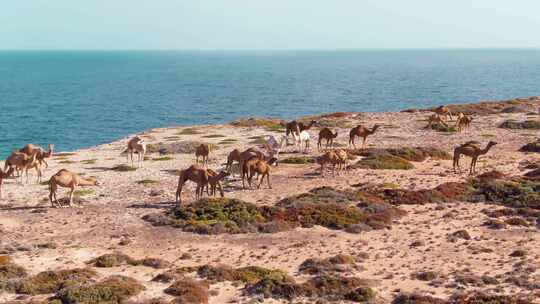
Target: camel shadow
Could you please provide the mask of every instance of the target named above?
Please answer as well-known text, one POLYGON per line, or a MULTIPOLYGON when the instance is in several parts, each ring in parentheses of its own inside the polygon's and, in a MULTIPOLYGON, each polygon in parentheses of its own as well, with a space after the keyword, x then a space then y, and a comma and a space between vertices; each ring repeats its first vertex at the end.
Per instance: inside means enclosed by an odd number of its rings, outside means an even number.
POLYGON ((37 213, 45 211, 50 207, 44 206, 12 206, 6 205, 8 206, 2 206, 0 207, 0 211, 22 211, 29 210, 33 212, 31 213, 37 213))
POLYGON ((91 170, 100 171, 110 171, 113 169, 109 167, 88 167, 87 169, 91 170))

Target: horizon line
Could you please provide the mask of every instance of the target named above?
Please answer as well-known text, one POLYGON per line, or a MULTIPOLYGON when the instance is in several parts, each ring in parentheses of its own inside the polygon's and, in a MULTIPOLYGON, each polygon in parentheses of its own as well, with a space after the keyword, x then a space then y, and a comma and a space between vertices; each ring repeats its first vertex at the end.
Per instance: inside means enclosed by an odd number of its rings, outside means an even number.
POLYGON ((0 52, 52 52, 56 51, 60 52, 65 51, 73 52, 80 51, 94 51, 98 52, 131 51, 147 52, 151 51, 190 52, 350 52, 373 51, 446 51, 453 50, 457 51, 506 50, 513 50, 536 51, 540 50, 540 46, 538 47, 459 47, 437 48, 439 47, 429 48, 348 48, 320 49, 315 48, 313 49, 233 49, 195 49, 155 48, 127 49, 116 48, 106 49, 90 48, 86 49, 80 48, 36 49, 0 49, 0 52))

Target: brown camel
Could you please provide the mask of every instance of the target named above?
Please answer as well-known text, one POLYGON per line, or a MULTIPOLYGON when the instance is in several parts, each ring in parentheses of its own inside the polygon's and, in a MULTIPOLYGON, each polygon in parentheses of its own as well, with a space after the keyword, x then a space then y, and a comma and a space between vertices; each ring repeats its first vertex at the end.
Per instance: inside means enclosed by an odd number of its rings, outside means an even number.
POLYGON ((342 162, 341 158, 337 155, 335 151, 329 151, 324 154, 316 158, 316 163, 321 165, 321 177, 325 177, 325 172, 324 168, 326 164, 332 165, 332 175, 335 176, 335 170, 336 166, 341 164, 340 163, 342 162))
POLYGON ((251 188, 251 183, 253 176, 257 173, 260 177, 260 181, 257 188, 260 189, 265 177, 266 176, 269 189, 273 189, 270 182, 270 169, 272 164, 277 161, 277 158, 271 158, 268 162, 255 156, 243 162, 242 169, 242 185, 245 190, 245 180, 247 177, 249 187, 251 188))
POLYGON ((425 127, 428 129, 432 129, 432 126, 435 124, 439 124, 445 127, 448 127, 448 124, 443 120, 439 114, 433 114, 428 117, 428 125, 425 127))
POLYGON ((433 111, 438 115, 442 117, 440 118, 445 117, 445 119, 448 119, 449 116, 450 120, 453 120, 452 114, 449 108, 443 105, 438 107, 433 111))
POLYGON ((339 165, 338 169, 342 171, 345 170, 345 171, 348 170, 348 164, 349 156, 348 152, 342 149, 339 149, 335 150, 335 153, 339 159, 339 165))
POLYGON ((48 169, 48 164, 45 158, 49 158, 53 155, 54 145, 49 143, 48 147, 48 151, 46 151, 42 148, 38 146, 31 144, 27 144, 26 146, 19 150, 19 152, 24 153, 29 156, 36 154, 40 166, 44 164, 46 169, 47 167, 48 169))
POLYGON ((456 127, 459 133, 460 132, 465 129, 469 128, 470 125, 473 119, 473 117, 472 116, 468 116, 462 113, 459 113, 458 118, 457 116, 456 127))
POLYGON ((208 164, 208 159, 210 151, 210 148, 208 144, 200 144, 196 149, 195 153, 196 157, 196 163, 199 163, 199 157, 203 158, 202 159, 201 164, 202 162, 203 166, 208 164))
POLYGON ((234 162, 235 161, 239 163, 240 170, 242 170, 243 164, 243 162, 253 157, 256 157, 262 160, 266 160, 267 158, 264 153, 254 148, 249 148, 242 152, 241 152, 237 149, 235 149, 229 153, 227 160, 226 169, 229 172, 231 172, 232 166, 234 162))
POLYGON ((33 154, 32 156, 29 156, 24 153, 18 152, 14 152, 6 159, 5 164, 4 171, 9 170, 7 169, 11 167, 19 174, 21 184, 23 180, 23 173, 26 173, 26 180, 28 183, 28 170, 31 168, 35 168, 38 173, 38 179, 41 175, 41 172, 39 164, 37 160, 37 154, 33 154))
POLYGON ((207 169, 208 177, 207 194, 215 196, 216 194, 216 188, 219 189, 221 197, 224 197, 224 193, 221 184, 221 180, 230 175, 231 174, 225 171, 222 171, 218 173, 210 169, 207 169), (210 186, 210 194, 208 191, 208 186, 210 186))
POLYGON ((328 149, 328 147, 333 145, 333 140, 338 137, 338 132, 332 133, 332 131, 328 128, 325 127, 319 132, 318 145, 317 144, 319 151, 322 150, 322 140, 324 139, 326 140, 326 144, 325 148, 328 149))
POLYGON ((362 147, 362 149, 364 149, 367 138, 369 136, 375 133, 376 131, 380 126, 378 125, 374 125, 371 130, 361 125, 358 125, 350 130, 349 141, 349 145, 350 147, 351 143, 356 150, 355 142, 355 138, 356 136, 361 137, 363 138, 362 147))
POLYGON ((147 149, 146 143, 144 143, 143 139, 138 136, 136 136, 127 142, 127 149, 123 152, 127 151, 128 163, 130 158, 131 160, 131 164, 133 167, 133 154, 137 152, 138 158, 138 164, 142 167, 144 163, 144 159, 147 149))
POLYGON ((69 199, 68 207, 71 207, 73 203, 73 197, 75 189, 80 186, 95 186, 100 184, 96 179, 92 178, 82 178, 77 174, 65 169, 61 169, 61 170, 51 177, 49 181, 49 188, 50 192, 49 197, 52 207, 55 207, 55 204, 60 207, 56 194, 59 186, 61 187, 70 188, 69 199))
POLYGON ((286 126, 286 137, 288 138, 289 135, 292 135, 296 143, 296 138, 299 137, 301 132, 307 130, 309 130, 313 125, 317 123, 314 119, 308 124, 307 125, 302 122, 298 122, 295 120, 292 121, 287 123, 286 126))
POLYGON ((490 141, 484 149, 481 149, 477 144, 473 143, 466 143, 455 148, 454 150, 453 165, 454 173, 456 173, 456 166, 461 173, 461 169, 459 165, 460 156, 463 154, 472 158, 470 168, 470 176, 476 172, 476 163, 479 156, 487 153, 491 148, 497 144, 496 142, 490 141))
POLYGON ((197 184, 196 193, 196 199, 198 199, 202 196, 204 188, 206 187, 209 181, 208 171, 199 165, 196 164, 191 166, 187 169, 181 171, 178 183, 176 194, 176 202, 180 207, 181 201, 181 192, 184 185, 187 181, 191 181, 197 184))
POLYGON ((1 168, 0 171, 0 199, 2 199, 2 188, 3 180, 9 177, 13 174, 14 170, 14 168, 13 167, 9 167, 9 168, 5 173, 1 168))

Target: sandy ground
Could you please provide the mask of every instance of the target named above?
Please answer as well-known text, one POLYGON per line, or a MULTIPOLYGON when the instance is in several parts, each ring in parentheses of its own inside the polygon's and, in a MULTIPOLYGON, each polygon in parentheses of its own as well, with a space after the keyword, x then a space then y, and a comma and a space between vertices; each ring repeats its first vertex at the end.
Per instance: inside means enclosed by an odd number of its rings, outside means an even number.
MULTIPOLYGON (((508 255, 518 247, 529 251, 529 262, 540 266, 540 241, 537 228, 511 228, 500 230, 490 230, 480 224, 487 218, 479 211, 494 205, 463 203, 448 204, 441 208, 431 204, 402 206, 408 213, 388 230, 376 230, 354 235, 317 226, 273 234, 250 234, 207 236, 189 233, 170 227, 154 227, 140 218, 144 215, 173 207, 177 178, 171 170, 185 169, 196 160, 193 154, 174 154, 172 160, 153 161, 159 154, 148 155, 151 159, 144 162, 144 167, 132 172, 116 172, 108 169, 126 162, 125 156, 120 154, 126 145, 126 139, 53 157, 44 174, 45 180, 62 168, 97 178, 102 184, 83 197, 83 205, 79 208, 51 208, 47 199, 49 186, 36 184, 34 175, 29 184, 22 184, 13 179, 6 180, 3 187, 4 198, 0 203, 0 243, 20 248, 10 255, 32 273, 53 269, 84 267, 86 261, 99 255, 118 250, 136 258, 159 257, 180 266, 211 264, 225 264, 237 267, 254 265, 285 270, 301 281, 298 267, 306 258, 332 256, 340 253, 356 255, 362 251, 370 255, 352 275, 377 280, 375 290, 389 303, 399 291, 410 292, 416 291, 446 298, 457 290, 444 284, 435 288, 426 282, 411 278, 412 273, 429 270, 445 275, 450 283, 453 272, 467 270, 478 275, 488 274, 492 276, 509 271, 517 260, 508 255), (471 241, 447 242, 447 234, 465 228, 472 236, 471 241), (491 253, 472 254, 471 245, 494 249, 491 253), (53 242, 58 246, 54 249, 39 249, 36 245, 53 242), (146 179, 156 180, 157 184, 141 185, 136 182, 146 179), (192 259, 179 260, 183 253, 191 253, 192 259), (424 246, 412 248, 411 243, 420 240, 424 246), (126 245, 118 245, 124 239, 131 241, 126 245)), ((481 157, 478 165, 479 173, 495 169, 511 175, 524 174, 522 163, 527 162, 540 162, 540 154, 515 152, 522 146, 538 137, 538 131, 500 129, 496 127, 506 119, 524 120, 531 117, 521 113, 500 114, 477 117, 469 130, 462 133, 446 134, 424 129, 427 113, 361 113, 350 118, 352 124, 384 124, 368 141, 370 147, 432 146, 451 152, 456 145, 475 139, 485 145, 490 139, 499 142, 487 155, 481 157)), ((272 168, 271 178, 273 189, 241 190, 241 180, 231 179, 225 195, 262 205, 272 205, 284 197, 305 192, 315 187, 326 185, 341 189, 349 189, 351 185, 359 183, 392 183, 408 189, 430 188, 447 181, 463 181, 468 175, 452 173, 452 161, 429 160, 415 164, 414 170, 370 170, 358 169, 337 177, 312 175, 319 170, 317 165, 281 165, 272 168)), ((152 129, 143 134, 148 143, 192 140, 218 144, 218 149, 211 153, 210 168, 221 170, 227 154, 234 148, 244 149, 252 146, 250 137, 280 134, 260 128, 234 127, 230 125, 194 126, 201 134, 177 135, 184 127, 152 129), (222 144, 223 139, 236 139, 234 143, 222 144)), ((141 266, 125 266, 98 270, 101 275, 122 274, 139 279, 148 289, 135 298, 140 300, 157 297, 169 298, 163 292, 167 284, 150 282, 150 278, 163 271, 141 266)), ((241 287, 226 283, 211 285, 211 303, 243 303, 251 300, 242 296, 241 287)), ((529 294, 533 292, 502 282, 494 291, 506 294, 522 293, 529 294)), ((188 184, 183 193, 183 201, 188 203, 194 200, 194 184, 188 184)), ((316 148, 317 127, 310 130, 312 141, 309 157, 320 155, 316 148)), ((339 129, 338 143, 345 145, 348 140, 348 129, 339 129)), ((16 295, 0 294, 0 302, 13 299, 16 295)), ((461 166, 467 167, 470 159, 464 159, 461 166)), ((274 303, 278 300, 264 299, 263 303, 274 303)), ((61 189, 58 196, 64 196, 67 190, 61 189)), ((467 291, 476 287, 460 286, 467 291)), ((495 288, 487 286, 479 289, 490 290, 495 288)))

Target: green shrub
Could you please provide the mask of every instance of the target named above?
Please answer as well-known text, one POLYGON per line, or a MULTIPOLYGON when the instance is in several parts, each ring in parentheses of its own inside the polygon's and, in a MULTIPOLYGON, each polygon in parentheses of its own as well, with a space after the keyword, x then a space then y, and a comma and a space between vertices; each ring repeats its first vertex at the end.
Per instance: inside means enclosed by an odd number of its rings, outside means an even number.
POLYGON ((54 271, 45 271, 22 280, 17 288, 17 293, 28 294, 33 295, 54 293, 64 288, 71 286, 75 286, 91 282, 96 275, 96 274, 93 270, 85 268, 77 269, 54 271))
POLYGON ((115 276, 111 276, 98 283, 79 284, 70 286, 59 291, 55 297, 61 300, 63 304, 77 303, 82 304, 104 303, 111 304, 119 304, 131 297, 136 295, 145 290, 145 287, 132 278, 117 275, 115 276))

